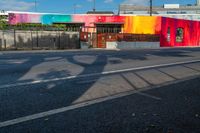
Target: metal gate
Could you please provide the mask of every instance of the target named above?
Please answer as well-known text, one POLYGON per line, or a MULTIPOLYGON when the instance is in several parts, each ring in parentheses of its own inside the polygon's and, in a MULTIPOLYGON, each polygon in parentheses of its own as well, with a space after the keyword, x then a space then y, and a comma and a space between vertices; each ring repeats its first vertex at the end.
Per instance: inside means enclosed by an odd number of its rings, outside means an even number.
POLYGON ((95 33, 88 33, 88 42, 93 48, 97 48, 98 47, 97 44, 97 34, 95 33))
POLYGON ((98 48, 106 48, 106 34, 99 34, 96 36, 98 36, 97 40, 97 44, 98 48))

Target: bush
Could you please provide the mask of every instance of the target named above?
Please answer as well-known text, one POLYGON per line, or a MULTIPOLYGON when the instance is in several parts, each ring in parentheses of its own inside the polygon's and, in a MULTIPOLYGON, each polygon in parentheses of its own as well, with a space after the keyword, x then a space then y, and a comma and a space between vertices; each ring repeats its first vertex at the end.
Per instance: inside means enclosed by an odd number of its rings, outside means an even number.
POLYGON ((0 29, 4 30, 4 29, 8 28, 8 24, 6 20, 7 20, 7 17, 5 16, 0 16, 0 29))
POLYGON ((4 30, 8 29, 23 30, 32 30, 39 31, 43 30, 48 31, 66 31, 66 26, 63 24, 58 24, 48 25, 44 24, 30 23, 23 23, 14 25, 10 25, 6 22, 2 21, 0 21, 0 29, 4 30))

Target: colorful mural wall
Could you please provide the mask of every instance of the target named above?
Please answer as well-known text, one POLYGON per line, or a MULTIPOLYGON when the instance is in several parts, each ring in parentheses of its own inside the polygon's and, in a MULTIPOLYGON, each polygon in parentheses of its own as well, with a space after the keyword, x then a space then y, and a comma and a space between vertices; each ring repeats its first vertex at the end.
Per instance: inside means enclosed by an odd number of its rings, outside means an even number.
POLYGON ((162 24, 161 29, 162 27, 160 41, 161 47, 172 47, 189 46, 200 46, 200 23, 199 21, 183 20, 171 18, 168 18, 162 17, 162 24))
POLYGON ((49 24, 49 25, 57 22, 72 22, 72 16, 70 15, 64 15, 48 14, 20 14, 18 13, 12 14, 13 13, 9 14, 9 23, 13 25, 20 23, 34 23, 49 24))
POLYGON ((198 21, 186 20, 180 19, 170 18, 155 16, 111 16, 89 15, 72 15, 50 14, 19 14, 15 13, 17 14, 9 14, 9 23, 14 25, 20 23, 37 23, 48 24, 50 25, 54 23, 84 23, 84 27, 87 29, 92 28, 92 30, 87 30, 87 32, 95 32, 95 24, 98 23, 121 23, 123 24, 122 31, 123 33, 138 34, 160 35, 160 41, 161 47, 167 47, 190 46, 200 46, 200 22, 198 21))
POLYGON ((182 14, 178 15, 174 14, 166 14, 168 15, 164 15, 163 17, 174 18, 187 20, 200 21, 200 15, 196 15, 186 14, 182 14))
POLYGON ((123 33, 142 34, 159 34, 161 29, 161 17, 155 17, 157 16, 152 17, 146 16, 114 16, 109 16, 89 15, 67 15, 47 14, 10 14, 9 16, 9 20, 10 24, 27 23, 33 23, 52 24, 58 22, 62 23, 73 22, 78 22, 85 23, 85 27, 95 27, 95 24, 98 23, 123 23, 124 25, 124 27, 122 29, 123 33))
POLYGON ((124 29, 124 33, 128 33, 143 34, 160 34, 161 28, 161 17, 152 16, 154 17, 146 16, 126 16, 125 19, 124 29))
POLYGON ((17 13, 13 14, 15 13, 10 13, 9 16, 9 24, 16 25, 14 24, 23 23, 31 23, 29 22, 34 23, 41 23, 41 15, 39 14, 15 14, 17 13))

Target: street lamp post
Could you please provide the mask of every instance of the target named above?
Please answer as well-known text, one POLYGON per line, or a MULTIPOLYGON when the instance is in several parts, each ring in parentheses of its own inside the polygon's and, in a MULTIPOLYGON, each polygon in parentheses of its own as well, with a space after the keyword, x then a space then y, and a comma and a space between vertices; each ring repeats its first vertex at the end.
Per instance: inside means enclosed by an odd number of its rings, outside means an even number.
POLYGON ((153 6, 153 2, 154 1, 150 0, 150 16, 152 16, 153 11, 152 10, 153 6))
POLYGON ((76 4, 74 4, 74 14, 76 14, 76 4))
POLYGON ((93 0, 94 4, 93 2, 93 12, 97 11, 96 10, 96 0, 93 0))
POLYGON ((35 0, 35 13, 37 10, 37 0, 35 0))

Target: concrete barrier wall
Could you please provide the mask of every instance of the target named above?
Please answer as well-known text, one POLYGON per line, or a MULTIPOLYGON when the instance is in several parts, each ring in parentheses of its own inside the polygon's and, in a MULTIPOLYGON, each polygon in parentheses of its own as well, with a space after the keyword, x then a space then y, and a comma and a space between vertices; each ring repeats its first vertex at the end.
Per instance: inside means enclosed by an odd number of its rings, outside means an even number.
POLYGON ((12 47, 13 46, 14 48, 14 32, 12 31, 0 31, 0 38, 2 46, 2 49, 7 49, 5 48, 12 47))
POLYGON ((89 42, 82 42, 81 40, 80 45, 81 49, 89 49, 90 47, 90 46, 89 42))
POLYGON ((10 30, 8 31, 0 31, 0 43, 2 47, 2 49, 7 49, 14 48, 21 49, 26 48, 30 49, 37 48, 59 49, 75 49, 80 48, 79 33, 80 32, 74 32, 56 31, 18 31, 10 30))
POLYGON ((159 48, 160 46, 160 42, 107 42, 106 44, 106 48, 109 49, 129 49, 144 48, 159 48))

